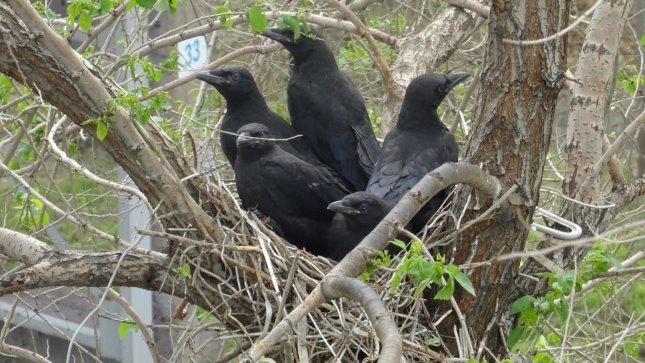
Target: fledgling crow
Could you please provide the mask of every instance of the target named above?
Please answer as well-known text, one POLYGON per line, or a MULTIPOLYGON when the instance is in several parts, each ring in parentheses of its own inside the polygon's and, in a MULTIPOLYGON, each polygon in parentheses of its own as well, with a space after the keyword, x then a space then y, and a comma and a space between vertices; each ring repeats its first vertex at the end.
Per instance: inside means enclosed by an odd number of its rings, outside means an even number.
MULTIPOLYGON (((381 154, 374 168, 366 190, 382 198, 391 209, 402 197, 409 190, 426 174, 446 162, 456 162, 458 158, 457 144, 454 137, 439 119, 437 108, 449 91, 469 77, 468 73, 441 74, 432 72, 415 78, 408 86, 396 125, 387 135, 382 146, 381 154)), ((425 208, 420 211, 412 222, 413 229, 418 231, 436 211, 448 194, 449 190, 445 189, 428 202, 425 208)))
POLYGON ((238 130, 237 147, 238 153, 235 165, 237 191, 245 208, 255 208, 265 215, 271 217, 281 226, 285 239, 298 247, 307 249, 311 253, 329 257, 326 248, 326 236, 334 213, 326 209, 328 204, 345 196, 349 191, 343 184, 344 182, 333 170, 323 165, 312 164, 284 151, 271 139, 272 135, 266 126, 251 122, 238 130))
POLYGON ((329 233, 328 251, 331 258, 339 261, 361 241, 388 213, 390 208, 378 197, 373 194, 365 192, 356 192, 346 196, 342 199, 329 204, 328 209, 336 213, 333 219, 329 233))
POLYGON ((320 159, 335 170, 353 185, 355 191, 364 190, 379 153, 379 146, 373 131, 362 96, 346 75, 338 69, 333 53, 320 37, 312 37, 303 34, 295 40, 293 31, 288 29, 267 29, 263 35, 280 43, 293 55, 293 67, 287 90, 289 111, 293 127, 299 132, 303 134, 320 159))
POLYGON ((275 138, 294 138, 288 141, 281 143, 281 147, 286 151, 306 160, 319 163, 318 159, 303 137, 297 137, 297 132, 284 120, 278 115, 269 109, 255 82, 253 77, 249 71, 243 68, 227 68, 201 72, 195 77, 215 87, 226 100, 226 113, 221 124, 220 142, 224 153, 230 164, 234 166, 237 153, 235 132, 241 127, 252 122, 258 123, 268 126, 275 138))

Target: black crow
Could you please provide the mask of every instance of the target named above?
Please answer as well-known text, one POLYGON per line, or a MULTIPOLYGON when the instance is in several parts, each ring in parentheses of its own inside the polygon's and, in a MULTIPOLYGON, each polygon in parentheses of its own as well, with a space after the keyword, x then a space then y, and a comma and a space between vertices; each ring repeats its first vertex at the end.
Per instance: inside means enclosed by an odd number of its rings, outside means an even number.
POLYGON ((334 217, 330 228, 328 245, 329 257, 339 261, 361 241, 385 216, 389 211, 389 207, 384 203, 382 199, 370 193, 364 192, 356 192, 346 196, 342 199, 330 204, 327 208, 337 214, 334 217))
POLYGON ((249 71, 243 68, 228 68, 201 72, 195 77, 215 87, 226 100, 227 104, 226 113, 221 124, 220 142, 224 153, 229 162, 234 166, 237 153, 235 132, 244 125, 253 122, 265 125, 270 129, 275 138, 294 138, 281 143, 281 147, 286 151, 312 162, 320 162, 302 136, 298 137, 296 131, 284 120, 278 115, 270 110, 257 87, 253 77, 249 71))
POLYGON ((327 205, 349 193, 342 180, 334 171, 326 166, 312 164, 284 151, 271 139, 272 135, 266 126, 251 122, 238 130, 237 146, 238 154, 235 165, 237 191, 245 208, 255 208, 265 215, 274 219, 281 227, 285 237, 289 242, 314 254, 329 256, 326 250, 326 236, 334 213, 326 209, 327 205))
MULTIPOLYGON (((444 74, 433 73, 422 75, 414 79, 408 86, 396 125, 386 136, 379 159, 375 165, 366 190, 382 198, 391 209, 402 197, 409 190, 426 174, 446 162, 456 162, 458 158, 457 144, 454 137, 439 119, 437 108, 449 91, 470 76, 466 73, 444 74)), ((413 229, 419 230, 436 211, 447 196, 449 190, 444 190, 433 198, 412 223, 413 229)))
POLYGON ((362 96, 346 75, 338 69, 333 53, 321 38, 303 34, 295 40, 293 30, 285 29, 268 29, 262 34, 282 44, 293 55, 293 67, 287 90, 289 111, 293 127, 299 132, 303 134, 320 159, 352 184, 355 190, 364 190, 379 153, 379 146, 373 131, 362 96))

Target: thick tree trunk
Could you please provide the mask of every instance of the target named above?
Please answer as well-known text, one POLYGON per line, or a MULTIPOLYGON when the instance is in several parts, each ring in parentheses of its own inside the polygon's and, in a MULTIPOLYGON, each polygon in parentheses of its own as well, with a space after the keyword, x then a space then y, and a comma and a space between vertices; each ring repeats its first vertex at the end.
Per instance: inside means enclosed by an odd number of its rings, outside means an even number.
MULTIPOLYGON (((505 40, 529 40, 546 37, 556 33, 567 25, 570 1, 566 0, 542 2, 527 0, 497 0, 492 3, 487 47, 481 77, 481 89, 476 102, 478 108, 464 158, 474 164, 481 164, 483 168, 500 180, 505 188, 516 186, 516 191, 495 215, 461 232, 446 252, 458 264, 489 261, 502 254, 523 250, 528 230, 538 198, 543 168, 551 135, 551 129, 557 95, 562 85, 566 55, 566 35, 538 45, 514 45, 505 40)), ((476 288, 477 298, 459 289, 454 293, 460 309, 465 316, 475 351, 482 349, 482 343, 496 355, 505 355, 500 318, 512 302, 506 298, 518 273, 519 260, 492 263, 470 270, 470 278, 476 288)), ((452 209, 456 216, 466 209, 461 226, 481 214, 491 204, 479 205, 471 197, 469 188, 461 188, 452 209)), ((454 312, 437 327, 444 338, 454 337, 453 327, 461 328, 454 312)), ((449 306, 438 303, 439 314, 449 306)))

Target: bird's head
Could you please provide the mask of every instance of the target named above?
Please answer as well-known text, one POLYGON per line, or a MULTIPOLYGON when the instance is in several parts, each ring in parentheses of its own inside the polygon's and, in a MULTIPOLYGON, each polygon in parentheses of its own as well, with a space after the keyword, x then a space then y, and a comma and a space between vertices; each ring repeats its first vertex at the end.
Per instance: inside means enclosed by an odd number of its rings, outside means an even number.
POLYGON ((468 73, 455 73, 449 74, 433 73, 430 73, 414 78, 407 88, 405 98, 415 103, 430 105, 435 108, 439 106, 444 98, 451 90, 470 76, 468 73))
POLYGON ((243 126, 237 131, 238 136, 236 142, 237 147, 240 154, 251 153, 263 153, 270 149, 274 146, 269 129, 264 125, 256 123, 251 123, 243 126))
POLYGON ((243 97, 248 95, 253 92, 259 92, 253 77, 249 71, 243 68, 234 67, 236 68, 224 68, 201 72, 197 74, 196 78, 205 82, 213 86, 228 100, 235 97, 243 97))
POLYGON ((333 59, 333 54, 322 38, 320 34, 314 30, 304 31, 304 28, 297 36, 292 29, 269 28, 264 31, 262 35, 278 42, 284 46, 292 55, 296 62, 301 62, 312 56, 318 57, 331 55, 333 59))
POLYGON ((364 224, 369 224, 372 228, 385 217, 389 210, 389 209, 383 200, 374 194, 366 192, 356 192, 346 196, 342 199, 328 205, 327 209, 337 213, 343 214, 347 220, 352 220, 364 224))

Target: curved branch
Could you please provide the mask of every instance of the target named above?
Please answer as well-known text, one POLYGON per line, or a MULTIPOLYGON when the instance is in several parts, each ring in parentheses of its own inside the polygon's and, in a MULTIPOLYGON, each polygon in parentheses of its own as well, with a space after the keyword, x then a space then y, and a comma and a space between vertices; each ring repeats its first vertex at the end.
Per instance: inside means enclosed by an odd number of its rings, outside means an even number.
POLYGON ((389 312, 376 292, 366 283, 355 278, 346 277, 328 276, 320 283, 322 295, 328 300, 344 297, 358 302, 364 310, 373 326, 383 347, 378 360, 379 363, 396 362, 400 362, 402 355, 402 338, 398 331, 398 327, 391 317, 389 312))
POLYGON ((470 0, 447 0, 446 2, 451 5, 463 8, 474 12, 480 16, 484 18, 488 18, 490 11, 490 7, 486 5, 470 0))
MULTIPOLYGON (((358 276, 375 256, 388 245, 390 240, 396 237, 399 226, 405 226, 431 198, 449 185, 462 183, 471 185, 483 199, 491 199, 497 197, 502 189, 499 180, 477 166, 463 162, 457 163, 446 163, 426 175, 409 191, 403 197, 377 226, 325 276, 348 277, 358 276)), ((325 301, 321 288, 320 283, 305 299, 302 303, 293 310, 260 341, 255 343, 248 353, 248 361, 254 362, 261 358, 268 350, 286 334, 290 331, 293 324, 299 321, 325 301)))
POLYGON ((161 361, 160 354, 157 348, 152 332, 143 321, 137 312, 127 300, 114 290, 110 288, 107 293, 107 297, 118 303, 126 312, 139 329, 151 354, 154 363, 160 363, 161 361))

